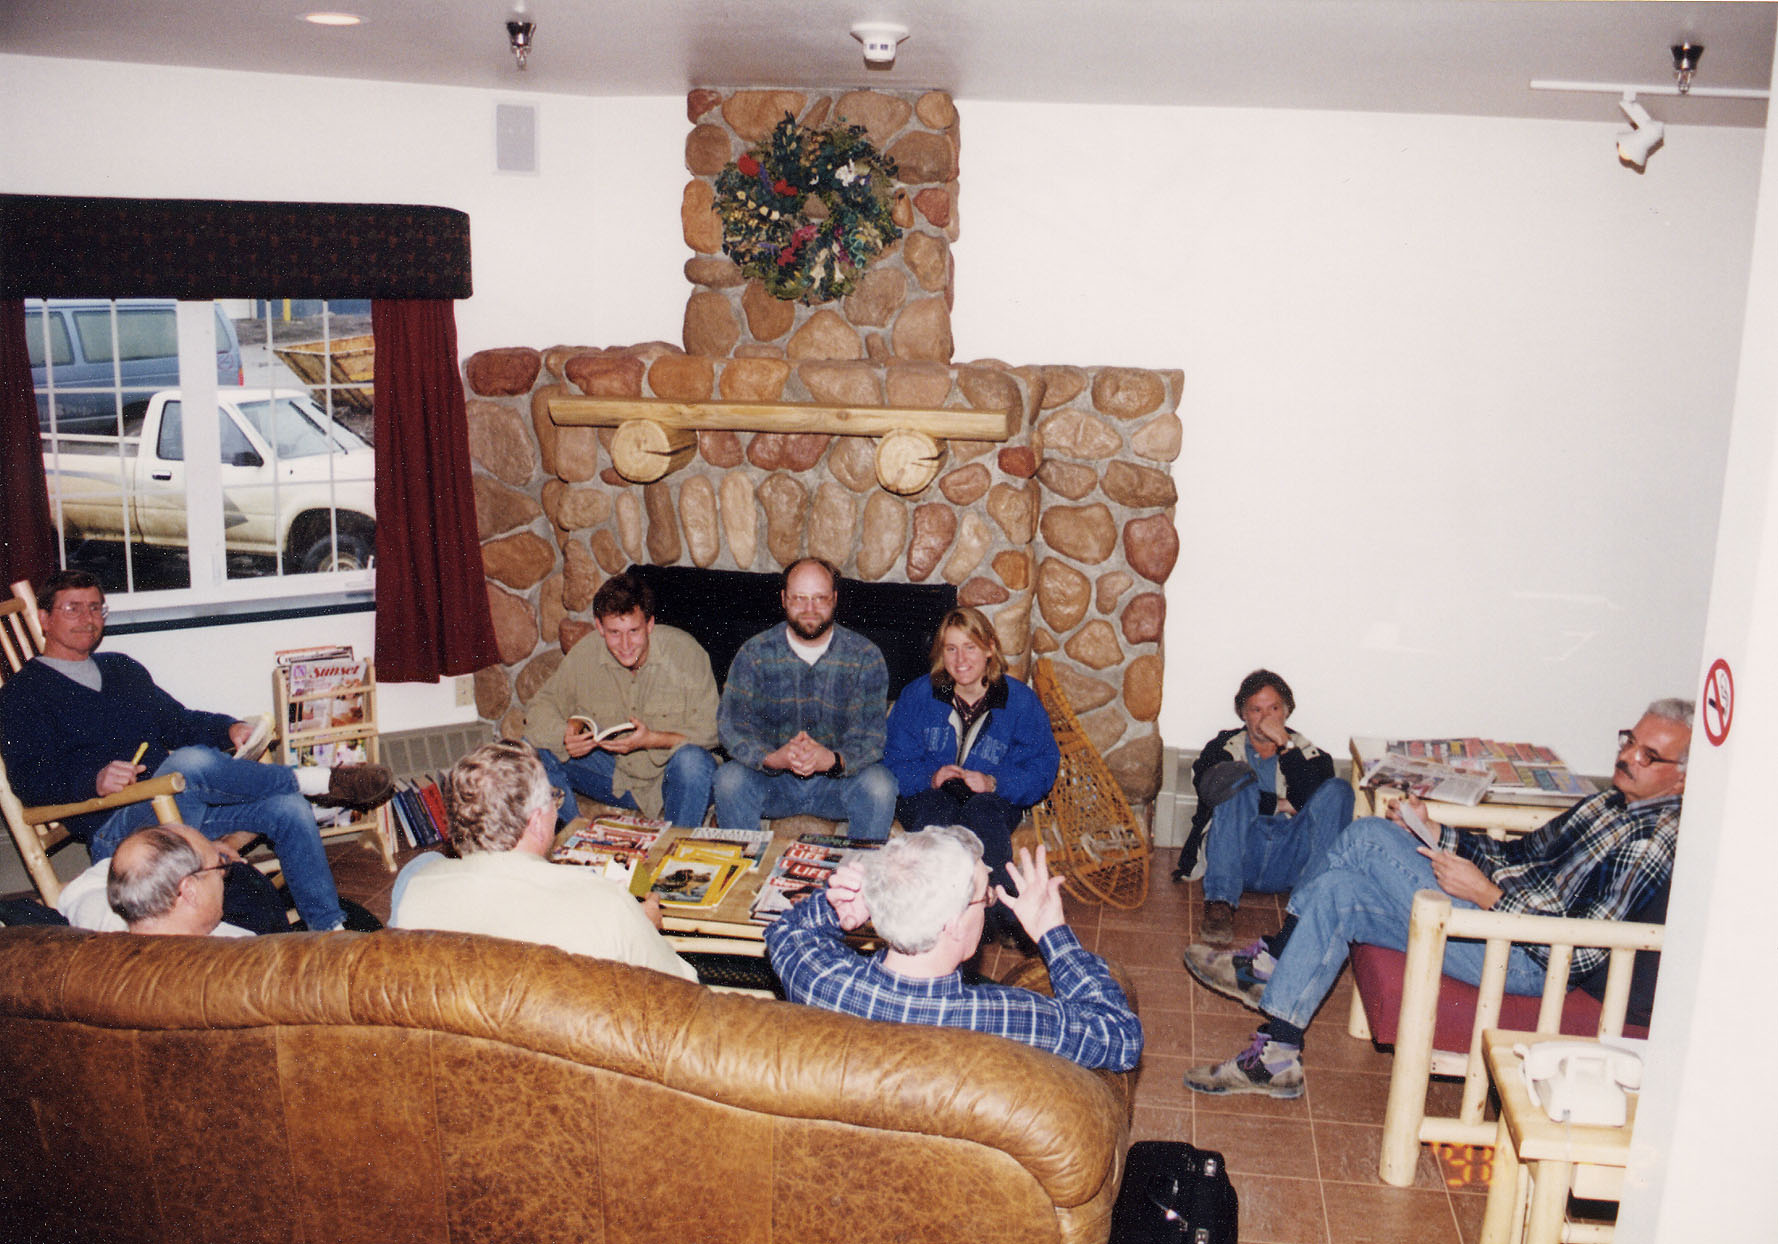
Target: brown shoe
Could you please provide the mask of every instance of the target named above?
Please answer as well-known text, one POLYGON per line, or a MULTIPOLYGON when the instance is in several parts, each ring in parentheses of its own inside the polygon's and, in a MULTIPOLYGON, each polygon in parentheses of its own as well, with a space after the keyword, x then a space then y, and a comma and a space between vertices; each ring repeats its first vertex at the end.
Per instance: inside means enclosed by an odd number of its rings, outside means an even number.
POLYGON ((1208 901, 1205 906, 1200 935, 1201 941, 1221 944, 1231 942, 1234 937, 1233 921, 1234 917, 1234 909, 1229 903, 1221 901, 1208 901))
POLYGON ((322 807, 345 807, 360 811, 369 811, 388 801, 394 793, 393 772, 386 766, 378 764, 341 765, 331 770, 328 790, 325 795, 315 797, 313 802, 322 807))

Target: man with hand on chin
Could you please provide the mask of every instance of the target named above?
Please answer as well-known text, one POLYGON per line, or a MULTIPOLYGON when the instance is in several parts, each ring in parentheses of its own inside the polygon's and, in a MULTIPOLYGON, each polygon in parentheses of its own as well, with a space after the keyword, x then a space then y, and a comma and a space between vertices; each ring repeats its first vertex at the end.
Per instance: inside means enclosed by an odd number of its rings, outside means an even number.
POLYGON ((1142 1025, 1103 960, 1085 949, 1065 922, 1061 896, 1062 878, 1049 875, 1045 850, 1023 851, 1009 869, 1017 891, 991 886, 977 837, 962 826, 935 826, 896 838, 869 855, 864 865, 836 868, 824 895, 810 895, 766 929, 768 953, 789 1000, 871 1019, 969 1029, 990 1033, 1050 1051, 1086 1067, 1125 1071, 1137 1065, 1143 1045, 1142 1025), (966 984, 959 969, 979 948, 985 909, 997 901, 1006 905, 1041 950, 1055 996, 997 984, 966 984), (867 958, 844 944, 843 935, 870 920, 888 948, 867 958))
POLYGON ((720 738, 731 759, 716 774, 714 795, 721 826, 753 829, 765 818, 808 815, 848 821, 852 838, 885 840, 895 813, 896 777, 880 762, 884 751, 887 671, 881 652, 865 637, 834 622, 839 578, 836 569, 817 558, 803 558, 786 569, 781 596, 787 622, 747 639, 733 660, 722 694, 718 718, 720 738))
MULTIPOLYGON (((1201 984, 1260 1012, 1265 1019, 1246 1050, 1225 1062, 1190 1069, 1183 1077, 1188 1088, 1207 1094, 1253 1093, 1291 1099, 1303 1093, 1301 1054, 1305 1030, 1337 978, 1352 941, 1406 950, 1411 900, 1420 889, 1442 888, 1460 906, 1577 918, 1624 920, 1667 883, 1672 871, 1694 709, 1692 701, 1664 699, 1653 702, 1633 728, 1621 731, 1611 790, 1582 801, 1530 834, 1501 841, 1429 823, 1439 835, 1439 849, 1425 848, 1391 808, 1391 817, 1356 820, 1330 850, 1325 870, 1293 891, 1280 933, 1237 950, 1218 950, 1200 942, 1186 950, 1186 966, 1201 984)), ((1542 992, 1548 967, 1548 947, 1514 944, 1507 961, 1506 993, 1534 996, 1542 992)), ((1443 973, 1470 984, 1479 983, 1485 946, 1477 941, 1447 942, 1443 973)), ((1568 970, 1571 985, 1602 964, 1607 951, 1577 947, 1568 970)), ((1413 811, 1424 820, 1424 804, 1413 800, 1413 811)))

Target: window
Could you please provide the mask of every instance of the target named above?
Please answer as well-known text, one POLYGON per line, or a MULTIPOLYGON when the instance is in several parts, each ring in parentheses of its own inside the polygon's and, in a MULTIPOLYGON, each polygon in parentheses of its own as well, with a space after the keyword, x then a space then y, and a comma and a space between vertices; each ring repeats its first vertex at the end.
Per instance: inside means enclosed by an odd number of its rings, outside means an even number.
POLYGON ((27 333, 37 395, 51 505, 64 563, 96 572, 109 592, 148 606, 369 588, 374 542, 374 484, 370 372, 374 356, 368 304, 278 300, 208 303, 134 299, 33 302, 27 305, 27 333), (186 418, 190 405, 180 371, 180 358, 215 358, 216 437, 186 418))

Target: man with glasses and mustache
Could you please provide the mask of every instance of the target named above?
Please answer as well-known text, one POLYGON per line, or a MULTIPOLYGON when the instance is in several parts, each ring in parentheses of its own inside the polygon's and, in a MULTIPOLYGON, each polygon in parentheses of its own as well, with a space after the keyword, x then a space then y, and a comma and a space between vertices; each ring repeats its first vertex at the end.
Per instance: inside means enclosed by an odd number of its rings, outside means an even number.
MULTIPOLYGON (((1339 975, 1352 941, 1406 950, 1412 896, 1421 889, 1443 889, 1458 906, 1575 918, 1625 920, 1666 889, 1672 871, 1694 710, 1691 700, 1664 699, 1653 702, 1633 728, 1621 731, 1611 790, 1584 800, 1531 834, 1500 841, 1430 823, 1441 838, 1438 850, 1427 849, 1400 821, 1400 813, 1355 821, 1333 846, 1326 871, 1294 890, 1280 933, 1235 951, 1194 944, 1186 953, 1186 966, 1202 984, 1261 1013, 1263 1021, 1246 1050, 1224 1062, 1193 1068, 1183 1076, 1187 1087, 1206 1094, 1251 1093, 1294 1099, 1304 1091, 1301 1052, 1306 1028, 1339 975)), ((1541 994, 1548 966, 1547 947, 1513 945, 1508 958, 1506 992, 1533 996, 1541 994)), ((1476 941, 1448 942, 1443 974, 1473 985, 1480 981, 1484 946, 1476 941)), ((1570 985, 1597 970, 1607 951, 1577 947, 1569 971, 1570 985)), ((1424 820, 1424 805, 1415 799, 1412 810, 1424 820)))
POLYGON ((129 932, 138 934, 247 937, 251 931, 222 922, 224 877, 232 862, 227 853, 189 827, 175 824, 142 829, 124 840, 111 858, 106 890, 111 909, 124 920, 129 932))
POLYGON ((810 815, 849 822, 850 837, 880 841, 887 837, 895 812, 897 780, 881 762, 886 738, 887 669, 880 651, 868 638, 835 623, 838 571, 818 558, 803 558, 786 569, 781 596, 787 622, 747 639, 733 660, 720 701, 718 731, 731 760, 717 771, 713 792, 720 826, 755 829, 763 818, 810 815))
POLYGON ((1043 847, 1007 865, 1014 888, 992 886, 979 839, 965 827, 939 825, 901 836, 869 854, 862 866, 848 865, 834 870, 824 895, 810 895, 768 927, 765 936, 771 961, 791 1001, 877 1020, 969 1029, 997 1035, 1056 1053, 1085 1067, 1127 1071, 1137 1065, 1143 1045, 1142 1025, 1103 959, 1085 949, 1065 922, 1060 877, 1051 877, 1043 847), (1041 950, 1055 996, 1007 985, 966 983, 960 967, 977 953, 987 908, 1003 903, 1041 950), (888 947, 873 957, 863 956, 844 943, 843 935, 869 920, 888 947))
MULTIPOLYGON (((346 921, 310 804, 368 810, 387 800, 394 789, 389 769, 378 764, 288 767, 256 763, 264 741, 251 724, 226 715, 188 709, 156 684, 143 665, 121 653, 98 653, 108 613, 100 583, 87 572, 68 570, 49 575, 38 591, 38 615, 44 632, 44 651, 0 686, 0 748, 14 792, 27 806, 73 803, 118 793, 147 774, 182 773, 187 788, 175 798, 183 821, 207 838, 221 839, 239 831, 265 835, 279 859, 290 894, 308 929, 328 932, 346 921)), ((132 831, 154 822, 152 806, 143 802, 66 819, 69 834, 86 845, 94 863, 109 857, 132 831)))

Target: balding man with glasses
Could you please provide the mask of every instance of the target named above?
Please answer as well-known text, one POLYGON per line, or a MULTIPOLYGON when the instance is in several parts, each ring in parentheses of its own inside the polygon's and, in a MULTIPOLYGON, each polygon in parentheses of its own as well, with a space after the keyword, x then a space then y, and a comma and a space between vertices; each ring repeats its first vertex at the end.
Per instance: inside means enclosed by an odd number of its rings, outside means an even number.
POLYGON ((231 855, 187 826, 174 824, 143 829, 125 839, 111 859, 105 894, 113 911, 123 919, 131 934, 246 937, 251 931, 222 922, 224 878, 232 863, 231 855))
MULTIPOLYGON (((1691 700, 1663 699, 1652 703, 1634 727, 1620 732, 1611 789, 1583 801, 1530 834, 1501 841, 1428 822, 1440 838, 1437 850, 1426 847, 1403 825, 1398 804, 1387 818, 1366 818, 1353 822, 1330 851, 1327 870, 1292 893, 1283 928, 1272 937, 1233 951, 1196 943, 1186 951, 1186 966, 1202 984, 1259 1012, 1264 1018, 1246 1050, 1224 1062, 1193 1068, 1183 1077, 1188 1087, 1206 1094, 1254 1093, 1290 1099, 1304 1092, 1301 1053, 1305 1030, 1340 973, 1352 941, 1405 950, 1413 894, 1422 889, 1443 889, 1462 907, 1577 918, 1623 920, 1666 886, 1671 877, 1694 711, 1691 700)), ((1508 958, 1506 992, 1533 996, 1541 994, 1549 962, 1545 947, 1513 945, 1508 958)), ((1475 985, 1480 980, 1484 946, 1474 941, 1451 941, 1443 958, 1443 974, 1475 985)), ((1568 973, 1571 985, 1594 971, 1608 952, 1577 947, 1568 973)), ((1412 813, 1424 820, 1425 804, 1410 799, 1412 813)))

